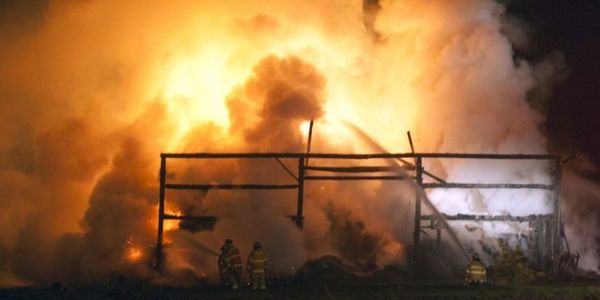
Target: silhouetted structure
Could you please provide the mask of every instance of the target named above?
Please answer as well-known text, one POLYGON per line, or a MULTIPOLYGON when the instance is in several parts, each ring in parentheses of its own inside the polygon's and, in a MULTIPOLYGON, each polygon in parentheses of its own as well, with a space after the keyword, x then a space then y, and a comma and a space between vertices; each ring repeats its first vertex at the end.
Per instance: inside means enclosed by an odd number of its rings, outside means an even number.
POLYGON ((436 237, 436 241, 439 246, 443 227, 442 223, 448 221, 500 221, 529 222, 533 232, 533 242, 541 263, 550 271, 557 272, 561 253, 561 231, 560 210, 561 156, 545 154, 493 154, 471 153, 413 153, 340 154, 326 153, 167 153, 161 154, 160 182, 157 240, 156 251, 156 267, 161 269, 163 254, 163 220, 194 220, 213 225, 218 219, 214 216, 176 216, 165 213, 165 189, 192 190, 243 190, 247 189, 262 190, 297 189, 297 205, 296 214, 290 217, 301 229, 304 224, 303 203, 304 193, 304 182, 308 180, 328 180, 345 181, 368 180, 401 180, 414 179, 421 189, 417 189, 415 205, 415 220, 412 253, 413 266, 417 265, 422 230, 434 230, 436 237), (494 216, 486 215, 422 215, 421 206, 424 194, 421 190, 434 188, 451 189, 540 189, 553 191, 553 212, 549 214, 524 216, 498 215, 494 216), (212 184, 180 184, 166 182, 167 161, 174 159, 275 159, 295 182, 288 184, 259 184, 255 183, 233 184, 226 183, 212 184), (422 162, 427 159, 475 159, 498 160, 545 160, 553 163, 553 185, 533 183, 529 184, 499 183, 488 184, 482 183, 449 183, 424 169, 422 162), (397 170, 395 166, 366 166, 332 167, 305 164, 308 160, 313 159, 347 160, 393 159, 402 163, 402 167, 410 176, 404 176, 397 172, 391 175, 372 174, 397 170), (295 173, 283 163, 281 159, 295 159, 298 163, 295 173), (306 175, 307 170, 331 173, 335 175, 317 176, 306 175), (434 182, 424 182, 424 176, 431 178, 434 182), (336 175, 339 173, 347 173, 359 175, 336 175), (405 159, 415 159, 413 164, 405 159), (429 225, 423 225, 423 221, 428 221, 429 225))

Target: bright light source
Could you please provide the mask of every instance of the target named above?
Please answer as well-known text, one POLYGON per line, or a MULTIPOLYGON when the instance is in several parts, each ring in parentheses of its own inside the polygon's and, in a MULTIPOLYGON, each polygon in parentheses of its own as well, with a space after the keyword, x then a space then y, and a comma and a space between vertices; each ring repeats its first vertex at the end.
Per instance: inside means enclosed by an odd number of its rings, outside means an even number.
POLYGON ((302 121, 299 127, 300 132, 302 132, 302 134, 307 135, 309 134, 310 125, 310 121, 302 121))

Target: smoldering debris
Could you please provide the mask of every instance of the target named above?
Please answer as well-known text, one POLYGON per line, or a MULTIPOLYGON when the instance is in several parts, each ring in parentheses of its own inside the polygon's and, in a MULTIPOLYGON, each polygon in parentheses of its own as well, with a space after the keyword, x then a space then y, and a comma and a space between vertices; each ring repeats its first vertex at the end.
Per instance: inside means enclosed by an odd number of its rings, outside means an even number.
POLYGON ((381 237, 373 233, 366 230, 366 226, 363 222, 352 217, 349 211, 334 210, 333 208, 328 211, 328 217, 330 221, 329 233, 331 237, 333 246, 335 250, 341 257, 344 261, 349 262, 358 270, 365 272, 374 270, 378 268, 377 263, 378 257, 383 251, 385 240, 381 237))

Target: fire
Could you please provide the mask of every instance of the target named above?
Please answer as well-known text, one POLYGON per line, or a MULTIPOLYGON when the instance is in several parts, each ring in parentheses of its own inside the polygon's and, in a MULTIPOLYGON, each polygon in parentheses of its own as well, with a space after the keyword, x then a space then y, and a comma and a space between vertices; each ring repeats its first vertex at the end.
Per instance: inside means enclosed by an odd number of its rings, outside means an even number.
MULTIPOLYGON (((178 229, 179 227, 180 220, 165 220, 163 225, 165 231, 169 231, 178 229)), ((167 199, 166 202, 165 213, 169 215, 179 216, 183 214, 181 211, 172 207, 172 203, 170 205, 167 199)))
MULTIPOLYGON (((175 128, 169 139, 167 151, 179 151, 188 142, 189 134, 195 127, 211 122, 230 134, 219 135, 220 141, 229 142, 237 149, 242 143, 234 137, 242 130, 229 128, 236 114, 244 115, 245 130, 265 116, 256 117, 266 109, 260 100, 247 96, 254 90, 270 89, 265 94, 272 93, 283 86, 287 88, 286 75, 274 68, 260 81, 251 81, 260 75, 257 66, 266 58, 273 56, 283 59, 294 57, 311 66, 325 79, 325 94, 319 103, 323 114, 314 122, 313 151, 324 149, 337 151, 373 151, 372 147, 361 145, 355 133, 349 130, 347 124, 351 124, 370 134, 386 151, 403 152, 410 150, 405 134, 409 130, 413 132, 416 150, 420 152, 447 151, 516 151, 530 152, 528 139, 535 140, 540 133, 534 131, 507 137, 505 132, 521 132, 511 127, 514 115, 508 104, 487 109, 483 101, 493 101, 497 98, 518 108, 522 101, 517 95, 524 94, 528 87, 519 85, 520 70, 514 66, 511 52, 499 30, 497 23, 477 16, 477 25, 464 20, 463 13, 452 15, 461 9, 445 10, 415 1, 401 4, 391 1, 381 1, 381 9, 376 24, 371 24, 384 39, 378 41, 365 30, 365 24, 355 22, 364 13, 360 1, 356 1, 325 23, 318 20, 319 12, 331 9, 327 4, 319 5, 284 3, 275 11, 261 11, 241 4, 240 15, 235 14, 236 9, 212 11, 193 27, 200 29, 186 37, 187 42, 175 47, 154 85, 158 84, 161 95, 175 128), (296 12, 316 8, 314 15, 307 20, 297 18, 296 12), (487 76, 503 72, 510 75, 505 78, 517 78, 518 82, 487 76), (231 104, 231 97, 242 89, 242 101, 231 104), (483 116, 497 116, 498 124, 490 124, 483 116), (486 145, 502 145, 503 149, 488 149, 486 145), (462 32, 462 27, 471 28, 462 32), (318 145, 325 140, 327 145, 318 145)), ((435 171, 450 177, 468 174, 470 168, 435 161, 435 171)), ((179 229, 179 220, 164 221, 165 241, 170 241, 168 232, 179 229)), ((307 137, 311 122, 306 120, 297 125, 299 132, 307 137)), ((456 203, 463 203, 464 195, 456 193, 438 199, 456 199, 456 203)), ((173 215, 181 214, 167 200, 166 213, 173 215)), ((495 19, 494 10, 486 7, 481 14, 492 14, 489 19, 495 19)), ((397 244, 398 249, 387 249, 387 253, 402 253, 402 246, 397 244)), ((300 85, 290 92, 302 94, 304 86, 300 85)), ((199 150, 211 149, 211 145, 198 145, 199 150)), ((454 201, 445 201, 450 207, 459 207, 454 201)), ((529 112, 519 117, 530 121, 529 112)), ((472 7, 462 4, 468 12, 472 7)))
MULTIPOLYGON (((178 216, 182 215, 182 211, 173 207, 173 203, 166 199, 165 202, 165 214, 171 215, 178 216)), ((164 220, 163 227, 164 231, 170 231, 178 229, 179 227, 180 220, 164 220)), ((157 216, 149 221, 150 225, 153 229, 157 227, 157 216)), ((154 205, 155 216, 159 215, 158 214, 158 204, 154 205)))
POLYGON ((177 120, 177 129, 173 139, 179 140, 196 124, 207 121, 211 121, 225 127, 229 125, 226 106, 223 100, 225 96, 234 84, 231 79, 227 80, 224 67, 226 56, 221 55, 215 51, 201 51, 193 56, 182 56, 176 59, 166 73, 164 94, 170 114, 177 120))
MULTIPOLYGON (((348 25, 359 26, 355 28, 357 35, 323 30, 323 24, 297 21, 297 11, 316 8, 320 5, 283 3, 276 15, 259 11, 253 12, 254 8, 241 6, 249 10, 238 16, 229 11, 220 16, 221 10, 200 18, 192 28, 200 28, 185 36, 186 42, 179 47, 173 47, 172 52, 154 80, 147 83, 162 95, 176 128, 170 138, 167 150, 176 150, 185 143, 186 134, 196 126, 210 121, 226 129, 231 124, 226 99, 242 83, 253 75, 253 69, 261 59, 273 55, 280 57, 295 56, 314 66, 326 77, 327 94, 323 109, 342 119, 357 123, 368 132, 392 125, 399 131, 380 132, 377 138, 386 148, 397 149, 405 143, 397 134, 407 130, 414 126, 418 100, 413 87, 407 83, 418 78, 421 65, 428 57, 400 59, 401 53, 396 53, 395 49, 415 42, 407 38, 385 47, 359 40, 369 38, 363 35, 363 24, 355 24, 355 17, 350 15, 344 16, 330 24, 344 28, 348 25)), ((362 13, 362 5, 358 2, 347 5, 348 13, 362 13)), ((307 133, 307 125, 303 123, 301 131, 307 133)))
POLYGON ((126 253, 125 255, 127 260, 131 262, 135 262, 139 260, 142 256, 143 253, 139 247, 134 246, 133 239, 133 237, 131 237, 127 240, 126 245, 127 245, 126 249, 126 253))
MULTIPOLYGON (((0 48, 2 87, 2 179, 3 215, 0 225, 9 238, 3 239, 2 249, 23 249, 28 251, 8 251, 6 261, 12 264, 0 278, 28 268, 26 257, 42 256, 45 247, 28 247, 32 244, 56 245, 57 249, 89 249, 89 263, 79 264, 81 254, 70 251, 71 255, 37 269, 58 271, 62 265, 81 266, 82 273, 58 272, 92 279, 116 268, 104 266, 107 248, 124 262, 138 262, 150 256, 157 230, 157 176, 160 152, 265 152, 306 148, 297 137, 308 132, 309 120, 316 109, 311 152, 375 152, 345 126, 345 121, 355 124, 390 152, 409 152, 405 131, 412 131, 416 152, 464 152, 543 153, 546 143, 539 130, 543 117, 527 105, 528 96, 545 76, 534 76, 538 67, 515 54, 504 28, 502 1, 171 1, 166 9, 163 1, 144 1, 143 11, 137 1, 100 1, 52 1, 40 20, 21 28, 35 28, 8 35, 0 48), (366 25, 365 5, 375 6, 371 23, 366 25), (263 106, 265 97, 282 100, 275 108, 263 106), (113 237, 135 235, 126 245, 113 237), (40 215, 45 226, 28 226, 40 215), (261 64, 270 58, 276 58, 274 64, 261 64), (305 82, 318 76, 317 84, 305 82), (254 141, 276 132, 264 141, 254 141)), ((290 249, 297 246, 326 244, 319 238, 328 236, 327 201, 333 198, 337 207, 354 212, 369 231, 380 232, 394 244, 411 210, 396 206, 404 195, 388 182, 356 193, 351 188, 341 188, 333 181, 322 185, 307 184, 306 221, 310 230, 297 231, 285 216, 295 211, 290 201, 266 198, 279 193, 249 191, 211 191, 206 194, 191 194, 207 206, 205 214, 220 217, 211 238, 205 240, 207 233, 175 235, 180 223, 176 220, 164 221, 164 243, 196 236, 203 241, 215 241, 232 232, 250 238, 255 223, 280 221, 260 230, 265 242, 278 241, 281 263, 301 264, 294 255, 302 251, 309 258, 329 249, 290 249)), ((199 167, 190 173, 201 183, 283 183, 269 167, 247 174, 255 165, 223 161, 227 167, 199 167)), ((453 191, 430 195, 433 202, 454 213, 512 211, 512 207, 487 205, 487 192, 466 195, 453 191)), ((430 161, 424 168, 445 179, 509 181, 489 176, 492 169, 444 161, 430 161)), ((533 169, 525 165, 516 167, 506 175, 527 183, 530 177, 544 177, 545 167, 533 169)), ((55 272, 21 272, 24 282, 61 280, 55 272)), ((182 214, 169 198, 165 210, 172 215, 182 214)), ((536 210, 520 205, 523 215, 536 210)), ((507 199, 522 199, 508 194, 507 199)))
POLYGON ((309 134, 310 126, 310 121, 304 121, 300 123, 299 128, 300 132, 306 136, 309 134))
MULTIPOLYGON (((165 243, 170 243, 172 241, 169 235, 170 231, 178 230, 179 228, 180 220, 164 220, 163 223, 164 236, 163 237, 165 243)), ((182 215, 182 211, 173 207, 173 203, 166 199, 165 203, 165 214, 177 216, 182 215)), ((158 204, 154 206, 155 217, 150 220, 149 223, 152 229, 155 230, 158 225, 157 219, 158 211, 158 204)))
POLYGON ((164 223, 163 227, 165 231, 170 231, 178 229, 179 223, 181 221, 177 220, 165 220, 164 223))
POLYGON ((138 261, 142 256, 142 252, 139 248, 133 247, 131 247, 127 249, 127 252, 126 256, 129 261, 134 262, 138 261))

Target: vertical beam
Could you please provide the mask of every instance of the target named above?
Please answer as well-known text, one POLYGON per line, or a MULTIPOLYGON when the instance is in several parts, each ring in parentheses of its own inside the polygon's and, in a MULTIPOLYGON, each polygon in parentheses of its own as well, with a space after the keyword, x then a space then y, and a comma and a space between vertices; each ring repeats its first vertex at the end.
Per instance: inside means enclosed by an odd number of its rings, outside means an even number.
POLYGON ((412 137, 410 131, 407 131, 407 134, 411 151, 414 155, 415 152, 414 145, 412 139, 412 137))
POLYGON ((166 170, 166 158, 161 156, 161 161, 159 175, 160 186, 159 189, 159 197, 158 220, 158 225, 157 240, 155 257, 156 261, 155 268, 157 270, 162 270, 163 257, 163 231, 164 215, 165 205, 164 207, 165 199, 165 192, 166 170))
MULTIPOLYGON (((309 126, 308 138, 307 143, 307 148, 306 152, 307 154, 310 153, 312 141, 312 135, 314 122, 314 118, 312 119, 311 120, 309 126)), ((309 161, 309 159, 307 156, 306 160, 305 165, 308 165, 309 161)))
POLYGON ((421 220, 421 203, 422 193, 423 175, 422 158, 417 156, 415 165, 416 169, 416 180, 417 186, 415 204, 415 218, 413 238, 413 266, 416 271, 417 268, 418 257, 420 240, 421 220))
POLYGON ((554 210, 552 236, 553 243, 552 244, 553 248, 552 251, 553 261, 555 265, 555 270, 559 271, 558 270, 558 266, 560 255, 561 233, 561 226, 560 203, 561 186, 562 176, 562 170, 561 159, 559 158, 554 160, 554 210))
POLYGON ((439 249, 441 245, 441 221, 438 219, 434 217, 432 217, 431 220, 431 229, 434 229, 436 233, 436 247, 439 249))
MULTIPOLYGON (((303 228, 304 223, 303 208, 304 185, 305 173, 305 168, 309 161, 309 158, 300 157, 298 167, 298 176, 297 180, 298 184, 297 209, 296 217, 295 218, 296 224, 299 228, 303 228)), ((312 118, 309 124, 309 128, 307 144, 306 155, 310 153, 312 141, 312 135, 314 122, 314 118, 312 118)))
POLYGON ((298 227, 303 228, 303 223, 304 225, 303 218, 304 220, 303 213, 303 202, 304 188, 305 166, 305 161, 304 157, 300 157, 298 167, 298 187, 297 208, 297 212, 295 220, 298 227))

